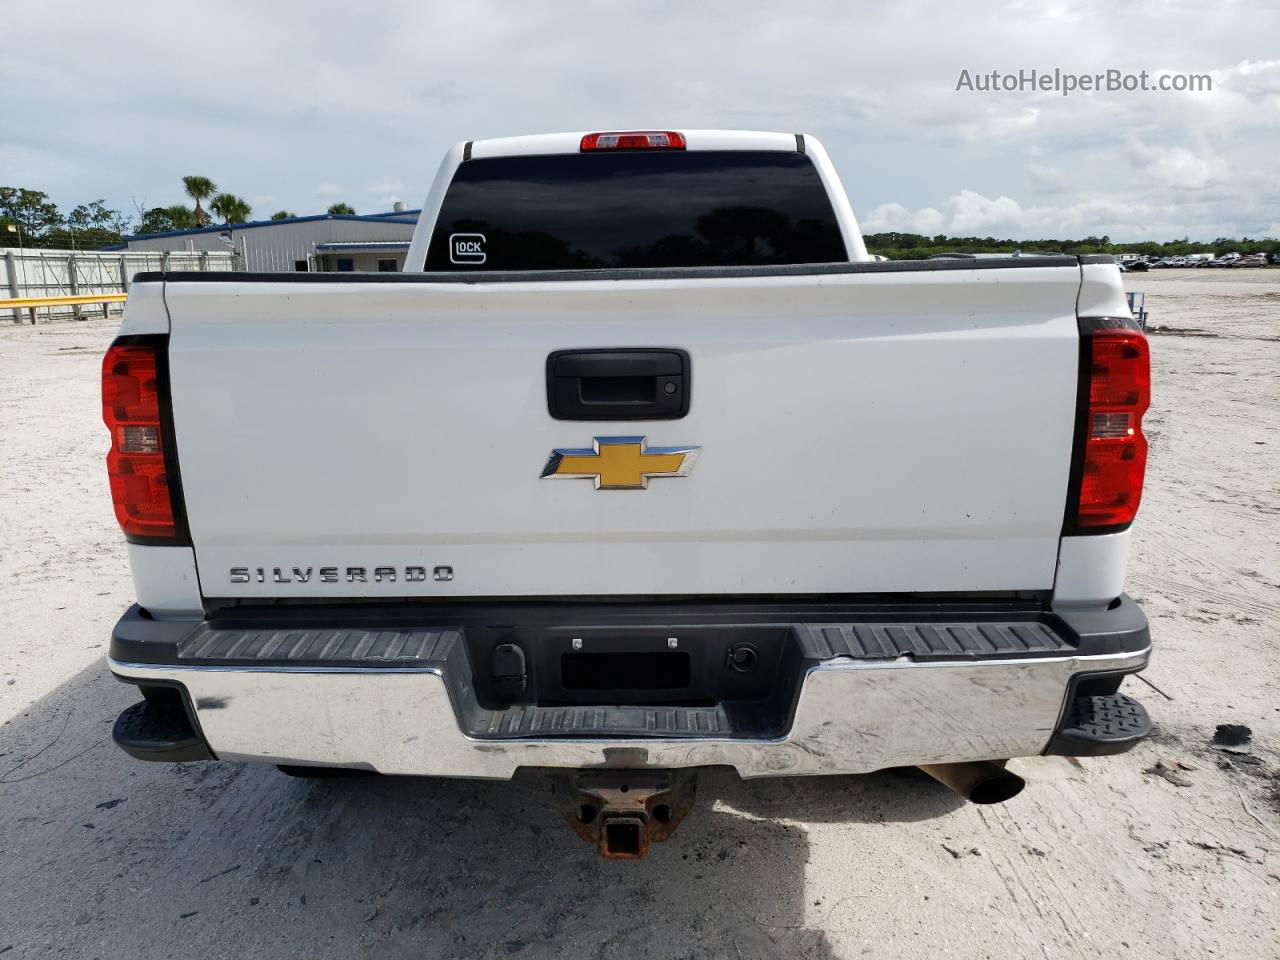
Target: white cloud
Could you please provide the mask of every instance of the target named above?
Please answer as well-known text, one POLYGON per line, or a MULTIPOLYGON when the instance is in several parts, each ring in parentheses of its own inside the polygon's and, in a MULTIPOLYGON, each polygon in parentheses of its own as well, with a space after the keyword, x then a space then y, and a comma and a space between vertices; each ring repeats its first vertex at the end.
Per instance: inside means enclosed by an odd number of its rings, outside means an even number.
POLYGON ((937 102, 930 108, 923 109, 913 114, 913 120, 922 127, 936 129, 939 133, 970 143, 994 140, 1016 139, 1034 132, 1041 116, 1041 108, 1012 103, 1000 98, 990 98, 987 102, 971 100, 966 104, 953 102, 937 102))
POLYGON ((311 195, 322 198, 335 198, 341 195, 343 191, 338 185, 331 183, 322 183, 313 188, 311 195))
POLYGON ((1037 163, 1030 163, 1027 168, 1029 174, 1039 192, 1048 193, 1065 192, 1073 187, 1072 178, 1066 171, 1058 167, 1037 163))
POLYGON ((1153 204, 1133 195, 1099 193, 1059 205, 1026 205, 1009 196, 990 197, 967 188, 948 198, 941 211, 931 206, 913 211, 898 202, 878 206, 861 223, 867 233, 895 231, 928 235, 979 236, 1020 239, 1053 238, 1063 239, 1107 235, 1117 240, 1170 239, 1194 232, 1210 237, 1257 232, 1239 229, 1221 214, 1240 202, 1235 194, 1211 204, 1201 204, 1189 211, 1185 203, 1153 204), (1185 229, 1189 212, 1201 227, 1199 231, 1185 229))
POLYGON ((1186 147, 1152 148, 1135 139, 1130 141, 1127 151, 1131 163, 1145 175, 1166 186, 1184 190, 1198 190, 1225 181, 1229 174, 1227 162, 1204 146, 1198 153, 1186 147))
POLYGON ((1213 113, 1219 124, 1228 123, 1235 127, 1243 124, 1255 126, 1273 126, 1280 118, 1280 59, 1250 61, 1244 60, 1225 68, 1209 71, 1213 80, 1213 91, 1193 94, 1193 103, 1213 113))
POLYGON ((403 199, 406 194, 406 185, 400 179, 388 176, 384 176, 368 185, 365 190, 365 197, 367 201, 367 206, 383 208, 390 210, 395 202, 403 199))
POLYGON ((964 190, 947 200, 953 210, 948 232, 963 235, 975 235, 989 232, 995 227, 1006 231, 1013 226, 1022 227, 1026 222, 1028 214, 1017 201, 1005 196, 989 198, 970 190, 964 190))
POLYGON ((860 228, 868 233, 891 232, 905 232, 932 236, 942 231, 946 218, 941 212, 931 207, 927 207, 913 212, 897 202, 878 206, 860 220, 860 228))

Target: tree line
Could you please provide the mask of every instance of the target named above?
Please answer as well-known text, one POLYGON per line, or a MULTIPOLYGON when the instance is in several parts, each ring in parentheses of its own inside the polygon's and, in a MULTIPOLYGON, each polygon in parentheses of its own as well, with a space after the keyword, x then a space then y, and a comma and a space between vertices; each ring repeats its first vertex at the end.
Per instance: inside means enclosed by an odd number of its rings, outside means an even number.
MULTIPOLYGON (((182 177, 183 191, 194 203, 149 207, 138 203, 135 216, 107 207, 102 199, 94 200, 64 212, 44 192, 21 187, 0 186, 0 246, 27 246, 35 248, 94 249, 120 242, 127 236, 176 231, 216 225, 234 225, 250 222, 253 208, 244 198, 229 192, 224 192, 208 177, 192 175, 182 177)), ((331 205, 326 212, 333 215, 353 215, 357 212, 348 204, 340 202, 331 205)), ((297 215, 281 208, 269 217, 280 221, 297 215)))
POLYGON ((1183 256, 1194 253, 1213 253, 1216 257, 1228 252, 1251 253, 1260 252, 1280 254, 1280 239, 1269 237, 1256 239, 1220 237, 1208 242, 1191 241, 1187 238, 1165 241, 1113 242, 1109 236, 1089 237, 1078 240, 1041 239, 1033 240, 998 239, 991 237, 954 237, 940 234, 932 237, 907 233, 889 232, 868 234, 864 238, 868 251, 892 259, 924 259, 943 252, 994 253, 1031 252, 1055 252, 1069 254, 1142 254, 1160 257, 1183 256))
MULTIPOLYGON (((177 204, 147 208, 140 203, 135 217, 107 207, 102 199, 90 201, 64 213, 44 192, 25 188, 0 186, 0 246, 25 246, 51 248, 94 249, 120 242, 125 236, 175 231, 213 225, 212 217, 219 217, 223 226, 249 222, 253 208, 240 196, 220 190, 210 178, 192 175, 182 178, 183 189, 194 205, 177 204)), ((1179 240, 1118 243, 1106 236, 1064 240, 1054 239, 1021 240, 887 232, 868 234, 864 237, 868 251, 892 259, 924 259, 941 252, 1007 253, 1017 251, 1077 254, 1104 253, 1137 253, 1155 256, 1184 256, 1192 253, 1211 252, 1218 256, 1227 252, 1280 254, 1280 238, 1217 238, 1210 242, 1194 242, 1185 237, 1179 240)), ((340 201, 327 207, 330 215, 355 215, 355 209, 340 201)), ((283 209, 272 213, 270 220, 293 218, 297 214, 283 209)))

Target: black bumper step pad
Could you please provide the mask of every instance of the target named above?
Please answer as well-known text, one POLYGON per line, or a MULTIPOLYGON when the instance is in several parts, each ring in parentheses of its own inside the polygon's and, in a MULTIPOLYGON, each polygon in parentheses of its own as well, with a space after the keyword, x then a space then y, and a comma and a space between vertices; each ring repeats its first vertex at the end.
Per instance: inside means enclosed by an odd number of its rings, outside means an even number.
POLYGON ((1122 693, 1108 695, 1076 697, 1070 705, 1059 731, 1046 752, 1053 755, 1076 756, 1092 756, 1117 754, 1128 750, 1151 733, 1152 725, 1147 712, 1140 702, 1122 693))
MULTIPOLYGON (((898 622, 842 624, 794 624, 803 655, 819 661, 842 657, 864 660, 893 660, 905 657, 920 661, 984 659, 1072 654, 1076 648, 1048 624, 1031 620, 1010 622, 924 623, 898 622)), ((462 637, 456 629, 371 630, 367 629, 303 629, 289 630, 217 628, 205 623, 178 645, 178 660, 227 664, 250 663, 395 665, 413 667, 442 666, 452 646, 462 637)))
POLYGON ((1029 621, 1008 622, 906 623, 800 624, 802 643, 819 660, 846 657, 863 660, 909 658, 920 661, 1061 655, 1075 652, 1075 647, 1045 622, 1029 621))
POLYGON ((115 743, 130 755, 139 760, 166 762, 184 762, 214 759, 202 738, 195 731, 184 704, 180 702, 158 703, 144 700, 127 709, 119 715, 113 727, 112 736, 115 743))
POLYGON ((231 664, 273 662, 277 663, 389 665, 416 667, 440 666, 452 645, 461 636, 457 630, 423 629, 386 630, 370 629, 245 629, 218 628, 204 624, 178 645, 179 661, 200 660, 231 664))
POLYGON ((478 739, 510 739, 522 737, 560 737, 625 736, 686 739, 775 735, 785 732, 786 712, 751 709, 745 705, 723 704, 703 707, 603 706, 544 706, 517 704, 498 710, 487 710, 472 702, 464 713, 464 726, 468 735, 478 739))

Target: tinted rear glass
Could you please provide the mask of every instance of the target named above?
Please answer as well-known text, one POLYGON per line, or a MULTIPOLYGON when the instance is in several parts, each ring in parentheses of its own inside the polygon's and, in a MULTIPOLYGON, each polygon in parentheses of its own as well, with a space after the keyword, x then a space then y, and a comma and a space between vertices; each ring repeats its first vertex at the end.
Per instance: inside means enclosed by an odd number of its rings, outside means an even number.
POLYGON ((802 264, 845 261, 847 256, 831 204, 812 161, 800 152, 686 151, 508 157, 470 160, 459 167, 445 197, 424 265, 427 270, 513 270, 802 264))

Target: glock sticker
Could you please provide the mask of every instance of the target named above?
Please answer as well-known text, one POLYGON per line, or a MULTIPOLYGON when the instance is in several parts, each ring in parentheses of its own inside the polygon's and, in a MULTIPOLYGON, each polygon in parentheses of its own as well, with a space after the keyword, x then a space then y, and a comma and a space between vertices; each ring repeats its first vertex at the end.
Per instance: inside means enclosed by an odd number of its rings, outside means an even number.
POLYGON ((455 233, 450 236, 449 245, 450 261, 455 264, 477 265, 486 263, 487 256, 484 247, 486 240, 484 234, 474 233, 455 233))

